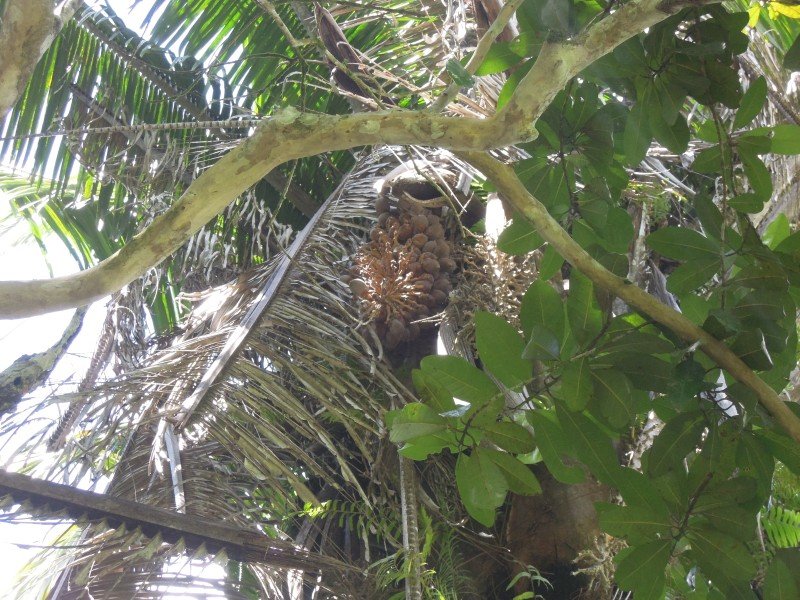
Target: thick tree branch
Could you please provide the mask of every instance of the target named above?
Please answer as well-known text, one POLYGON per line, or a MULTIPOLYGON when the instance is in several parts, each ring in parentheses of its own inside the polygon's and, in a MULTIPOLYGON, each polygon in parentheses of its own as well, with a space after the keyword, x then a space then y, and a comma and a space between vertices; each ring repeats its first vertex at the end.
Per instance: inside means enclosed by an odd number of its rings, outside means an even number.
POLYGON ((535 64, 504 109, 493 118, 484 120, 444 117, 429 111, 414 112, 397 110, 342 116, 301 114, 291 109, 268 120, 248 139, 196 179, 178 202, 124 248, 95 267, 74 275, 50 280, 0 283, 0 318, 17 318, 86 304, 119 289, 168 256, 241 193, 278 165, 286 161, 331 151, 381 143, 423 145, 463 151, 478 151, 507 146, 535 137, 535 122, 552 99, 574 75, 638 32, 687 6, 706 4, 710 0, 634 0, 591 27, 575 40, 545 46, 535 64))
POLYGON ((680 313, 660 302, 654 297, 632 283, 614 275, 588 254, 559 224, 548 212, 546 208, 527 191, 512 168, 485 154, 479 153, 463 153, 462 157, 482 172, 493 183, 509 204, 535 226, 540 236, 555 248, 560 255, 597 285, 619 297, 632 307, 672 330, 676 334, 689 343, 699 342, 701 350, 738 381, 756 393, 762 405, 782 428, 788 432, 794 440, 800 443, 800 420, 785 404, 774 390, 768 385, 725 345, 680 313))
POLYGON ((50 0, 8 0, 0 24, 0 118, 4 117, 14 105, 25 88, 39 59, 50 46, 64 23, 55 13, 55 3, 50 0))
POLYGON ((536 137, 535 123, 556 95, 568 82, 585 68, 635 35, 687 7, 711 4, 719 0, 634 0, 624 5, 607 17, 599 21, 574 38, 563 41, 546 43, 542 48, 532 68, 519 84, 512 97, 495 118, 510 126, 515 122, 518 129, 523 124, 528 131, 519 130, 524 137, 536 137))

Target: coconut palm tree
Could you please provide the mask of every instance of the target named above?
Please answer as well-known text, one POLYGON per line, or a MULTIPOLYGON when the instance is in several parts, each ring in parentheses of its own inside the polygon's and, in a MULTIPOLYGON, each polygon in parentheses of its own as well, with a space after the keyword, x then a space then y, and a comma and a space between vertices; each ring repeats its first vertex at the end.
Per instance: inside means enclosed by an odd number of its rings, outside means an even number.
MULTIPOLYGON (((86 509, 92 497, 66 502, 55 489, 21 491, 7 481, 8 501, 48 519, 61 512, 77 520, 42 564, 49 574, 42 594, 54 597, 160 597, 168 590, 242 597, 502 597, 549 589, 537 570, 544 571, 559 594, 615 595, 611 559, 625 544, 600 533, 593 502, 613 499, 612 484, 603 479, 572 485, 536 466, 543 494, 509 496, 498 524, 488 528, 459 496, 454 455, 401 452, 387 434, 387 412, 439 395, 437 387, 413 368, 441 342, 446 353, 476 362, 474 313, 498 313, 523 332, 527 327, 519 309, 523 294, 542 271, 562 294, 581 283, 548 249, 518 260, 509 241, 482 235, 479 223, 486 216, 476 169, 452 154, 405 146, 299 160, 270 173, 166 261, 110 299, 96 353, 77 388, 50 400, 62 413, 19 450, 47 447, 52 453, 20 467, 73 484, 103 480, 106 503, 86 509), (436 261, 428 277, 402 263, 393 246, 409 242, 418 228, 436 261), (224 568, 224 576, 187 575, 186 570, 210 557, 224 568), (440 319, 425 319, 442 308, 442 295, 449 301, 440 319), (152 515, 130 512, 142 504, 153 507, 152 515), (198 532, 183 515, 208 526, 198 532)), ((165 0, 153 3, 139 28, 109 8, 80 4, 39 64, 5 124, 4 151, 20 163, 34 156, 36 190, 9 176, 16 210, 38 228, 59 234, 83 268, 108 256, 149 225, 201 172, 246 135, 261 117, 284 105, 333 114, 431 103, 434 88, 449 84, 437 103, 458 115, 483 116, 508 99, 508 84, 525 71, 518 51, 536 40, 511 45, 528 12, 509 22, 499 2, 341 2, 326 4, 165 0), (495 33, 504 44, 476 79, 460 63, 494 21, 506 25, 495 33)), ((693 184, 672 147, 652 147, 619 214, 631 214, 638 225, 622 253, 631 252, 630 281, 657 286, 666 263, 653 268, 642 240, 662 220, 694 221, 680 209, 693 184)), ((599 155, 613 150, 598 124, 598 134, 576 142, 594 166, 607 163, 599 155)), ((543 187, 560 182, 568 187, 566 214, 577 191, 561 146, 555 163, 565 172, 537 180, 543 187)), ((637 461, 647 441, 646 428, 621 444, 637 461)), ((531 398, 509 391, 503 396, 506 415, 531 398)), ((536 147, 514 148, 506 159, 536 160, 536 147)), ((559 115, 546 113, 539 133, 560 131, 559 115)), ((31 591, 44 580, 33 570, 20 589, 31 591)), ((596 311, 625 311, 600 295, 596 311)), ((9 432, 30 415, 19 412, 5 420, 9 432)), ((631 93, 611 77, 605 84, 617 93, 631 93)), ((543 391, 552 384, 543 370, 536 383, 543 391)), ((547 27, 559 30, 558 13, 547 27)))

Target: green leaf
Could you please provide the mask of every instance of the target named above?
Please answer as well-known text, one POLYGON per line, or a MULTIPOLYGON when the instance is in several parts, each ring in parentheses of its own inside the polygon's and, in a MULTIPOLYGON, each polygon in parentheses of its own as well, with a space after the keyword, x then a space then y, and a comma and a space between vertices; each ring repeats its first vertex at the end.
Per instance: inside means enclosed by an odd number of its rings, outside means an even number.
POLYGON ((666 340, 656 335, 636 330, 633 330, 621 335, 615 334, 607 341, 602 344, 600 348, 601 351, 610 353, 617 352, 627 352, 653 354, 660 354, 670 352, 674 350, 673 344, 666 340))
POLYGON ((570 277, 570 290, 566 305, 570 327, 573 335, 581 344, 585 344, 596 338, 602 329, 603 317, 593 292, 593 283, 582 275, 573 270, 570 277))
POLYGON ((800 475, 800 446, 790 438, 775 431, 767 429, 763 429, 755 432, 756 436, 771 453, 776 458, 795 474, 800 475))
POLYGON ((637 102, 630 111, 626 120, 623 138, 623 144, 625 155, 625 161, 627 165, 635 167, 644 159, 649 148, 652 137, 650 130, 649 117, 648 112, 643 102, 637 102))
POLYGON ((528 289, 522 299, 520 310, 520 320, 524 336, 529 337, 535 327, 545 327, 556 334, 560 338, 564 333, 565 318, 564 309, 564 302, 556 290, 542 279, 537 279, 528 289))
POLYGON ((594 389, 590 371, 588 358, 585 357, 567 364, 562 371, 559 397, 563 400, 568 408, 572 411, 579 411, 584 409, 588 403, 594 389))
POLYGON ((615 557, 614 561, 617 565, 615 579, 619 586, 624 589, 633 591, 637 600, 659 600, 663 597, 666 581, 665 570, 671 554, 672 539, 654 541, 624 549, 615 557))
POLYGON ((580 467, 564 463, 563 457, 572 455, 572 450, 569 446, 565 434, 552 411, 528 411, 525 416, 534 428, 534 436, 544 462, 553 477, 560 482, 569 485, 583 482, 585 478, 583 471, 580 467))
POLYGON ((476 343, 480 359, 484 367, 490 371, 497 379, 510 388, 516 387, 530 380, 532 373, 532 366, 530 361, 523 359, 524 342, 515 329, 501 317, 487 312, 479 312, 475 314, 476 343))
POLYGON ((633 399, 633 388, 629 379, 619 371, 603 369, 604 370, 595 370, 591 372, 593 382, 594 398, 599 402, 601 411, 615 429, 619 429, 632 422, 638 411, 633 399))
POLYGON ((736 539, 706 525, 696 524, 689 529, 688 537, 692 548, 691 553, 704 573, 717 585, 723 589, 729 587, 736 587, 736 583, 749 581, 755 573, 756 567, 755 560, 745 545, 736 539))
POLYGON ((763 208, 764 200, 755 193, 742 193, 728 200, 728 205, 735 210, 747 213, 757 213, 763 208))
POLYGON ((740 158, 742 162, 745 174, 754 192, 759 199, 766 201, 771 197, 773 189, 770 172, 762 160, 754 154, 740 151, 740 158))
POLYGON ((477 76, 489 75, 503 72, 517 65, 523 60, 523 56, 518 53, 516 48, 512 42, 496 42, 490 48, 483 62, 476 71, 477 76))
POLYGON ((527 344, 522 354, 523 358, 535 360, 558 360, 560 353, 560 340, 555 334, 545 327, 540 326, 536 326, 532 331, 527 344))
POLYGON ((390 411, 391 417, 387 416, 387 420, 390 419, 390 441, 397 443, 443 431, 447 428, 447 420, 422 403, 410 403, 400 410, 390 411))
POLYGON ((454 409, 455 405, 452 396, 438 381, 435 377, 418 369, 412 370, 412 380, 415 388, 422 400, 436 412, 440 414, 454 409))
POLYGON ((733 352, 748 366, 757 371, 765 371, 771 369, 773 366, 772 358, 767 348, 763 332, 759 329, 755 329, 741 334, 735 337, 730 347, 733 352))
POLYGON ((739 129, 751 123, 762 109, 766 101, 768 89, 765 77, 761 76, 750 84, 748 89, 743 96, 738 109, 734 118, 733 126, 734 130, 739 129))
POLYGON ((630 216, 627 211, 619 207, 610 207, 607 213, 606 225, 602 230, 595 230, 601 240, 603 247, 610 252, 627 254, 629 247, 633 240, 634 234, 633 224, 630 216))
POLYGON ((509 454, 490 449, 480 448, 482 454, 489 458, 503 475, 510 491, 523 495, 531 495, 538 494, 542 492, 541 486, 530 468, 509 454))
POLYGON ((676 295, 681 296, 696 289, 710 280, 722 267, 722 259, 718 256, 716 257, 704 257, 691 260, 677 267, 669 276, 667 282, 667 289, 676 295))
POLYGON ((683 459, 698 446, 705 424, 703 413, 698 410, 680 414, 669 421, 655 439, 652 446, 647 455, 647 472, 656 478, 672 469, 683 467, 683 459))
POLYGON ((474 78, 457 59, 449 59, 446 64, 446 69, 455 83, 462 87, 470 87, 474 85, 475 81, 474 78))
POLYGON ((478 522, 488 527, 494 524, 496 508, 503 504, 508 490, 508 485, 504 476, 498 467, 488 456, 485 450, 475 447, 471 455, 461 454, 458 458, 455 471, 457 487, 461 498, 468 513, 478 522))
POLYGON ((522 255, 527 254, 539 248, 544 242, 535 229, 528 221, 521 217, 514 217, 511 224, 501 233, 498 239, 497 244, 497 248, 509 255, 522 255))
POLYGON ((428 356, 423 358, 420 364, 422 371, 436 377, 441 385, 451 393, 453 397, 473 403, 484 403, 500 393, 498 388, 486 374, 462 358, 453 356, 428 356))
POLYGON ((561 270, 564 260, 558 252, 553 246, 548 245, 545 250, 541 259, 539 267, 539 281, 545 282, 550 279, 561 270))
POLYGON ((771 249, 776 249, 785 240, 791 235, 791 227, 785 214, 779 213, 773 221, 766 228, 762 237, 762 241, 771 249))
POLYGON ((486 438, 504 450, 512 453, 519 454, 532 452, 536 446, 531 433, 524 427, 515 422, 507 421, 504 421, 488 425, 483 428, 486 438))
MULTIPOLYGON (((800 597, 800 578, 798 571, 794 570, 785 563, 779 555, 773 561, 767 569, 763 589, 763 600, 795 600, 800 597)), ((800 63, 800 56, 798 56, 798 63, 800 63)))
POLYGON ((783 67, 790 71, 800 71, 800 36, 797 36, 794 40, 786 52, 783 62, 783 67))
POLYGON ((633 544, 643 543, 657 538, 661 536, 669 534, 671 526, 668 513, 658 513, 646 506, 624 506, 599 502, 595 506, 598 514, 600 528, 605 532, 616 537, 625 537, 633 544))
POLYGON ((704 236, 700 233, 691 229, 683 227, 666 227, 651 233, 647 238, 647 243, 653 250, 666 257, 681 261, 696 260, 703 258, 714 258, 719 259, 721 255, 721 250, 717 241, 704 236))
POLYGON ((789 124, 781 124, 773 127, 773 133, 771 149, 772 153, 791 155, 800 154, 800 126, 789 124))
POLYGON ((692 169, 699 173, 714 173, 722 170, 722 150, 720 145, 715 145, 699 152, 696 156, 692 164, 692 169))
POLYGON ((690 133, 689 128, 685 119, 682 115, 678 115, 673 124, 668 124, 663 118, 662 114, 658 111, 654 111, 650 120, 650 124, 655 139, 669 150, 679 155, 686 151, 690 137, 690 133))
POLYGON ((601 430, 599 426, 581 413, 572 413, 565 410, 558 404, 556 408, 558 417, 569 442, 575 449, 579 458, 599 481, 608 485, 614 486, 621 468, 609 437, 601 430))

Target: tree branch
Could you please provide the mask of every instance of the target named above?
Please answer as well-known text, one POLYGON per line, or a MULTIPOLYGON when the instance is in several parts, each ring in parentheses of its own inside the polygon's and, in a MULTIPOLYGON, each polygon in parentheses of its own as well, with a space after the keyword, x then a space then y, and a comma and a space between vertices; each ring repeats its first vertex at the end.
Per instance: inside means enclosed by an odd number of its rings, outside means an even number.
POLYGON ((25 88, 40 58, 49 47, 63 25, 63 21, 56 16, 54 2, 47 0, 8 0, 0 24, 0 118, 4 117, 11 109, 25 88))
POLYGON ((253 136, 232 151, 193 182, 177 203, 116 254, 92 268, 74 275, 49 280, 0 282, 0 318, 19 318, 86 304, 117 290, 163 260, 240 194, 275 167, 286 161, 332 151, 373 144, 424 145, 459 151, 479 151, 512 145, 535 137, 535 122, 555 95, 581 70, 637 33, 685 7, 706 4, 712 0, 633 0, 573 40, 544 46, 538 59, 503 110, 490 119, 444 117, 429 111, 414 112, 398 110, 339 116, 302 114, 291 108, 265 122, 253 136))
POLYGON ((492 182, 513 208, 533 224, 541 237, 555 248, 560 255, 597 285, 619 297, 632 307, 672 330, 676 334, 689 343, 699 342, 701 350, 736 379, 755 393, 762 405, 782 428, 787 431, 796 442, 800 443, 800 419, 788 408, 775 391, 760 378, 735 354, 724 344, 680 313, 660 302, 654 297, 632 283, 614 275, 588 254, 559 224, 548 212, 546 208, 528 192, 512 168, 483 153, 461 153, 462 157, 483 173, 492 182))

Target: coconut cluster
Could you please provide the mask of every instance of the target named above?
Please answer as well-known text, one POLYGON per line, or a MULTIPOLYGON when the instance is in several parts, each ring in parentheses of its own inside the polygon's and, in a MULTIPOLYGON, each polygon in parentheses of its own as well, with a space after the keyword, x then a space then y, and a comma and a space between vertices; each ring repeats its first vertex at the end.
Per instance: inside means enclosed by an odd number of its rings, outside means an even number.
POLYGON ((389 196, 381 194, 376 202, 377 222, 369 234, 370 241, 360 249, 346 278, 354 295, 359 299, 362 316, 375 325, 378 334, 388 349, 393 349, 404 342, 412 341, 419 336, 424 319, 439 311, 446 305, 452 286, 450 277, 457 265, 452 256, 452 246, 445 236, 445 229, 438 209, 431 209, 408 197, 395 201, 389 196))

